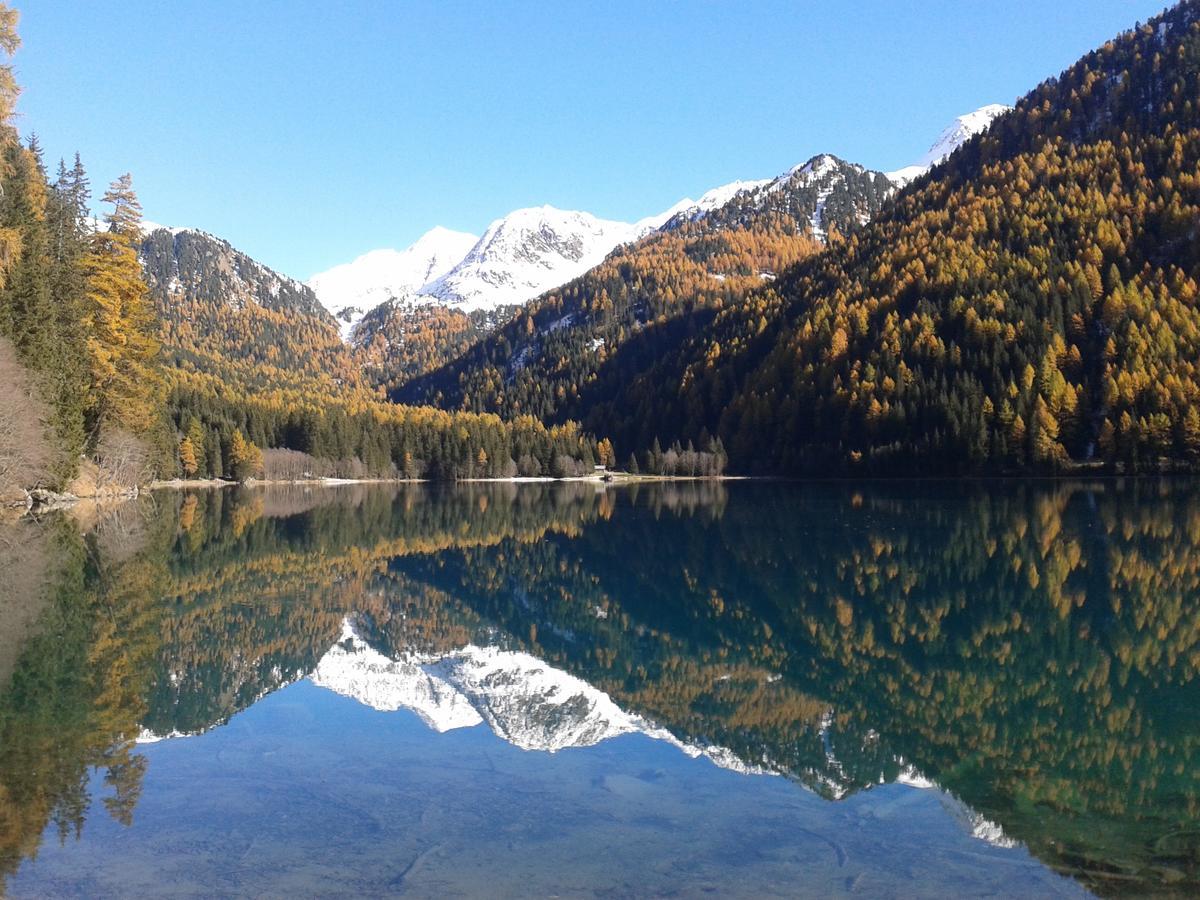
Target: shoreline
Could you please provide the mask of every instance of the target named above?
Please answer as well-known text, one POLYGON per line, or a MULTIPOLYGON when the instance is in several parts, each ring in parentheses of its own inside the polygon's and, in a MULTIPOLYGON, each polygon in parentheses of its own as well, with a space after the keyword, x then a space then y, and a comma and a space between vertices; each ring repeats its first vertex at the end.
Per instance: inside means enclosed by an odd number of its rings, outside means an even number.
POLYGON ((660 483, 711 482, 768 482, 857 484, 903 482, 967 483, 985 481, 1119 481, 1127 479, 1153 479, 1193 477, 1191 472, 1166 472, 1126 474, 1085 469, 1058 473, 1021 474, 911 475, 890 476, 878 475, 849 476, 709 475, 692 476, 637 474, 618 472, 561 477, 545 476, 523 476, 457 479, 452 481, 420 478, 347 478, 253 479, 243 482, 220 479, 158 479, 136 488, 88 496, 58 494, 40 489, 25 491, 26 501, 0 504, 0 510, 17 516, 47 512, 89 504, 108 506, 135 499, 144 492, 161 491, 217 490, 238 487, 252 488, 287 486, 328 487, 380 484, 412 485, 591 483, 600 486, 623 486, 660 483))
POLYGON ((141 490, 177 490, 218 489, 234 487, 258 487, 288 485, 324 486, 339 486, 365 484, 421 484, 444 485, 479 483, 591 483, 606 485, 664 482, 771 480, 763 477, 729 475, 703 476, 637 475, 613 472, 606 475, 589 475, 558 477, 548 476, 523 476, 455 479, 446 481, 420 478, 361 478, 269 479, 252 479, 242 482, 219 479, 179 479, 155 480, 144 486, 141 490))

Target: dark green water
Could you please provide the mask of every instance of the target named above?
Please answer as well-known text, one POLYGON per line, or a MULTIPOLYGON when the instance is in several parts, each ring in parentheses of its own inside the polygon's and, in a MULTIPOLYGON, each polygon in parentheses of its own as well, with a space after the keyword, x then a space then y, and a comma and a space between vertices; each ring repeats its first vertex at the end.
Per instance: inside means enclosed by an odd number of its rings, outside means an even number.
POLYGON ((1188 482, 690 484, 599 490, 592 486, 360 487, 161 494, 84 522, 58 516, 0 526, 0 877, 8 896, 580 896, 1196 896, 1200 885, 1200 490, 1188 482))

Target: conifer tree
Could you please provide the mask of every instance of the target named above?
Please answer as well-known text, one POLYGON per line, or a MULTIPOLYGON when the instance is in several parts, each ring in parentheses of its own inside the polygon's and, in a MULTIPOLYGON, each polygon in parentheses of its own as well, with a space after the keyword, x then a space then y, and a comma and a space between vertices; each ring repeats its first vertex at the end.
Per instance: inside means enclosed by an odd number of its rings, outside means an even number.
POLYGON ((223 464, 223 458, 220 434, 215 429, 210 431, 205 444, 208 450, 208 456, 207 473, 209 477, 218 479, 226 477, 226 470, 223 464))
MULTIPOLYGON (((13 115, 20 91, 11 62, 0 65, 0 122, 8 123, 13 115)), ((6 4, 0 3, 0 51, 10 58, 20 46, 20 39, 16 31, 19 18, 19 12, 6 4)))
POLYGON ((241 429, 235 429, 232 436, 230 446, 230 474, 235 480, 244 481, 257 475, 262 467, 262 454, 258 447, 246 439, 241 429))
POLYGON ((200 477, 206 477, 210 474, 209 461, 207 450, 207 435, 199 419, 193 416, 189 422, 188 428, 185 436, 190 443, 196 458, 196 468, 194 474, 200 477))
POLYGON ((94 428, 112 424, 139 433, 147 433, 156 421, 162 391, 155 363, 159 351, 156 322, 137 254, 140 237, 141 210, 128 173, 113 183, 102 199, 112 207, 105 217, 108 229, 94 234, 87 260, 88 289, 87 302, 87 342, 91 381, 89 424, 94 428))
POLYGON ((180 470, 185 477, 194 477, 197 473, 199 466, 196 450, 190 438, 186 436, 180 441, 179 450, 179 456, 180 470))

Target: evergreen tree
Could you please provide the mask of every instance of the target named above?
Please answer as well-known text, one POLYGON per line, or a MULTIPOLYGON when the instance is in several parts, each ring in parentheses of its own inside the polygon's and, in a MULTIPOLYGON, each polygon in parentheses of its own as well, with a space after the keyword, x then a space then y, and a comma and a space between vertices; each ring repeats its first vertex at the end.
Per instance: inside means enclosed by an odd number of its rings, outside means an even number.
POLYGON ((185 436, 180 442, 178 454, 181 474, 189 478, 193 477, 198 473, 199 465, 196 449, 190 438, 185 436))
POLYGON ((196 464, 194 475, 200 477, 208 477, 210 473, 210 462, 207 450, 207 435, 199 419, 193 416, 189 422, 185 437, 190 443, 195 456, 196 464))
POLYGON ((230 474, 235 480, 244 481, 258 475, 262 468, 263 460, 261 452, 255 444, 247 440, 240 429, 235 429, 232 435, 230 446, 230 474))
POLYGON ((139 433, 147 433, 156 422, 162 390, 155 364, 159 349, 156 322, 137 254, 140 231, 141 210, 128 173, 113 183, 102 199, 112 207, 105 217, 108 229, 94 234, 87 260, 88 287, 87 340, 91 379, 89 423, 94 429, 111 424, 139 433))

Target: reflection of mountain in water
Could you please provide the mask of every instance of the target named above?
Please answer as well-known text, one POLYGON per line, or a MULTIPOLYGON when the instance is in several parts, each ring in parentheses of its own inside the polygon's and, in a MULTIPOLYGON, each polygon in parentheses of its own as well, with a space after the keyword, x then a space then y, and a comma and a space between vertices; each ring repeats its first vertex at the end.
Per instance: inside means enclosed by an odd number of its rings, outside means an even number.
POLYGON ((720 766, 745 773, 759 773, 767 771, 743 762, 725 748, 696 746, 678 741, 670 732, 618 707, 609 696, 586 683, 523 652, 470 645, 438 657, 413 654, 394 660, 377 651, 359 636, 351 620, 346 621, 341 640, 322 658, 311 678, 316 684, 380 710, 410 709, 438 733, 485 723, 497 736, 521 749, 554 752, 568 748, 590 746, 620 735, 635 733, 670 742, 692 756, 706 756, 720 766))
MULTIPOLYGON (((381 711, 409 710, 438 733, 485 724, 499 737, 521 749, 554 753, 569 748, 586 747, 614 737, 636 733, 671 744, 689 756, 706 758, 721 767, 745 774, 791 774, 764 764, 747 763, 726 747, 700 746, 679 740, 668 730, 621 709, 609 696, 581 680, 523 652, 470 645, 440 657, 411 653, 394 660, 369 645, 358 633, 351 618, 345 621, 341 639, 322 658, 310 678, 314 683, 381 711)), ((943 792, 943 804, 973 837, 1004 848, 1018 845, 999 826, 974 811, 960 800, 943 792)), ((828 773, 809 773, 828 796, 839 798, 850 793, 853 786, 836 780, 842 768, 833 752, 827 752, 828 773)), ((939 786, 909 767, 902 769, 895 782, 918 788, 939 790, 939 786)), ((827 715, 821 727, 828 730, 833 718, 827 715)))
POLYGON ((733 768, 778 773, 832 800, 891 781, 942 788, 953 813, 981 839, 1022 842, 1039 858, 1099 893, 1200 890, 1200 723, 1179 711, 1200 708, 1200 500, 1189 483, 998 484, 659 488, 623 491, 529 486, 262 492, 162 495, 115 531, 103 527, 84 537, 64 523, 26 532, 50 544, 23 557, 49 559, 34 636, 8 654, 17 690, 0 695, 0 820, 17 824, 0 834, 0 873, 33 851, 51 821, 66 835, 81 828, 88 809, 86 767, 104 768, 113 815, 132 816, 146 762, 132 752, 137 736, 201 733, 305 674, 380 709, 410 708, 437 729, 485 724, 517 746, 553 750, 640 731, 733 768))

